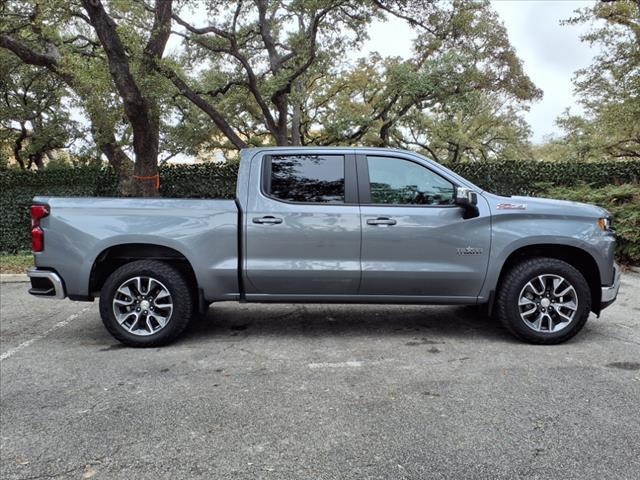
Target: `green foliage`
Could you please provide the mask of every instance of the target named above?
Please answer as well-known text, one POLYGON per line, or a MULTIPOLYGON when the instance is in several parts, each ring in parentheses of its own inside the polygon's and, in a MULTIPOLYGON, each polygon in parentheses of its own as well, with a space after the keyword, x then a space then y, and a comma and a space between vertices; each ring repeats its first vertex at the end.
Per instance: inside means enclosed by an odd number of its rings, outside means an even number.
POLYGON ((110 170, 86 167, 84 168, 73 168, 36 171, 25 171, 14 169, 0 171, 0 189, 2 193, 0 197, 0 251, 13 253, 30 249, 30 226, 29 207, 34 196, 117 196, 117 178, 110 170))
MULTIPOLYGON (((596 163, 549 162, 493 162, 459 163, 452 165, 453 170, 486 190, 503 194, 538 195, 567 197, 571 192, 573 199, 600 204, 615 213, 617 227, 626 240, 620 251, 621 259, 634 262, 640 262, 637 218, 640 199, 637 193, 623 198, 622 193, 639 188, 640 178, 640 161, 613 161, 596 163), (617 189, 617 184, 636 184, 617 189)), ((86 166, 38 171, 23 171, 12 169, 0 171, 0 251, 12 253, 30 249, 28 209, 34 196, 118 196, 117 178, 111 169, 86 166)), ((161 195, 168 198, 234 198, 238 163, 220 165, 208 163, 192 165, 164 166, 160 168, 161 195)))
POLYGON ((600 51, 594 58, 593 65, 577 71, 574 78, 575 90, 584 109, 584 115, 575 115, 567 111, 556 121, 565 133, 562 141, 573 149, 572 157, 581 160, 599 160, 603 158, 640 158, 640 3, 635 0, 621 0, 614 2, 594 2, 592 6, 577 11, 575 17, 568 20, 568 24, 590 24, 594 26, 581 40, 598 47, 600 51))
POLYGON ((238 164, 232 163, 219 165, 207 163, 203 164, 172 166, 165 166, 160 168, 161 185, 160 190, 162 196, 176 198, 184 197, 195 198, 234 198, 236 186, 236 181, 238 170, 238 164))
POLYGON ((557 186, 571 187, 585 183, 595 187, 601 187, 609 184, 636 183, 640 182, 640 161, 615 161, 591 163, 581 162, 551 162, 519 161, 506 161, 504 162, 485 162, 463 163, 449 166, 457 173, 485 190, 504 195, 536 195, 550 187, 557 186))
POLYGON ((618 242, 616 251, 618 260, 624 263, 633 264, 640 264, 640 185, 636 184, 610 185, 595 189, 591 186, 583 184, 577 187, 570 188, 562 187, 551 188, 545 191, 544 195, 549 197, 595 204, 604 208, 614 215, 614 225, 618 242))
POLYGON ((63 105, 64 88, 62 82, 49 72, 39 68, 24 64, 12 54, 0 48, 0 89, 3 99, 0 103, 0 143, 9 146, 20 168, 44 167, 45 157, 73 142, 80 134, 79 125, 70 118, 69 112, 63 105))

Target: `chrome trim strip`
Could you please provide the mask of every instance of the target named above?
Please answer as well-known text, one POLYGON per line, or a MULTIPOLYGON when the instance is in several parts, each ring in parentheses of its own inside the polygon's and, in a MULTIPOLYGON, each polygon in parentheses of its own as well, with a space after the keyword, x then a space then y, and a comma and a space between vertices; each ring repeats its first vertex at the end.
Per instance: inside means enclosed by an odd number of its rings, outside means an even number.
POLYGON ((27 269, 27 275, 31 278, 46 278, 50 280, 54 288, 54 295, 42 295, 32 294, 43 298, 58 299, 63 299, 67 296, 65 294, 63 282, 59 275, 54 272, 45 270, 40 270, 34 267, 27 269))
POLYGON ((610 286, 603 286, 601 292, 601 302, 604 303, 612 302, 616 299, 620 285, 621 270, 618 265, 614 265, 615 272, 614 277, 614 283, 610 286))

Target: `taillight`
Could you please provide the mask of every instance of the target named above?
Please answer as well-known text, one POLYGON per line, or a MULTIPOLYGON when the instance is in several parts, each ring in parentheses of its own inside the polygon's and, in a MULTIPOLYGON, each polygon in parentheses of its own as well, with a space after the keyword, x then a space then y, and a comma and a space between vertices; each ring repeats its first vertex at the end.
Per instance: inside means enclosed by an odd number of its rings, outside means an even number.
POLYGON ((50 212, 49 207, 45 205, 32 205, 30 209, 32 224, 31 236, 32 240, 32 251, 36 252, 40 252, 44 250, 44 233, 40 226, 40 220, 43 218, 48 216, 50 212))

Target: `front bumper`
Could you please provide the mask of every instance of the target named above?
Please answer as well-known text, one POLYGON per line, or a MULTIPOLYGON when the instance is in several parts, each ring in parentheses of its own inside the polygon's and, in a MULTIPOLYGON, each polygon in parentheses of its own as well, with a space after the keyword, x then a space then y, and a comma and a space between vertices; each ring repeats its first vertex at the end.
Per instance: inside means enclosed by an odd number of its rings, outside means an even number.
POLYGON ((616 263, 614 266, 614 281, 612 285, 608 286, 603 286, 601 289, 601 309, 605 308, 614 302, 618 294, 619 288, 620 287, 621 271, 618 265, 616 263))
POLYGON ((47 270, 42 270, 34 267, 27 270, 27 274, 30 279, 31 287, 29 293, 36 296, 53 299, 63 299, 66 297, 64 285, 63 281, 57 273, 47 270))

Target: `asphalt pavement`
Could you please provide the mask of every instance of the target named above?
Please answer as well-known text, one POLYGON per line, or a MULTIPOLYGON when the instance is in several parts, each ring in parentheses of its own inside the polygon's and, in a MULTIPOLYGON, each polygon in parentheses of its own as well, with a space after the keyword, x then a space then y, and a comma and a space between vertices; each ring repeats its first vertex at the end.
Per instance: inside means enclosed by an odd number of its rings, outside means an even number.
POLYGON ((475 308, 438 306, 260 305, 225 303, 212 306, 207 317, 192 324, 184 338, 171 346, 153 349, 123 348, 104 330, 95 304, 30 298, 23 283, 0 284, 0 478, 5 479, 76 478, 134 479, 189 478, 228 479, 409 479, 486 478, 639 479, 640 473, 640 274, 624 274, 619 300, 598 319, 593 315, 584 330, 570 342, 556 346, 532 346, 516 341, 495 322, 482 316, 475 308))

